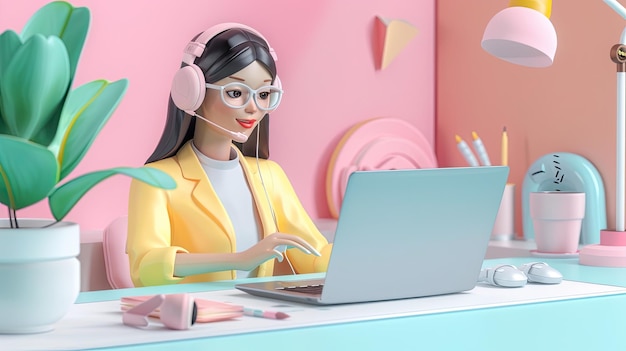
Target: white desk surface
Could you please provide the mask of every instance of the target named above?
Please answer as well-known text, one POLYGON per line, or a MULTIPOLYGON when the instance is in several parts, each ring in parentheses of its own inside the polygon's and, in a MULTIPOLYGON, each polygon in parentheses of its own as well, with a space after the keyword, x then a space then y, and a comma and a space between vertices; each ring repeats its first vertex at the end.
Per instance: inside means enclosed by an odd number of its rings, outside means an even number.
MULTIPOLYGON (((347 314, 341 314, 343 320, 267 330, 253 330, 242 333, 220 333, 218 325, 205 324, 206 334, 199 328, 190 331, 190 337, 174 341, 159 341, 149 338, 143 339, 149 332, 127 329, 114 319, 120 318, 117 301, 121 296, 161 293, 187 292, 204 294, 211 290, 225 290, 216 294, 231 293, 233 282, 222 282, 81 293, 77 302, 78 316, 82 313, 86 336, 90 324, 109 323, 108 327, 100 327, 98 336, 114 339, 113 329, 136 334, 142 344, 129 347, 105 348, 113 350, 171 350, 175 349, 250 350, 270 350, 293 348, 298 350, 323 349, 391 349, 395 350, 414 349, 443 350, 490 349, 525 350, 532 348, 538 350, 567 349, 576 350, 591 349, 614 350, 626 348, 626 340, 622 337, 626 321, 626 295, 623 288, 591 286, 593 291, 580 290, 588 285, 569 282, 554 288, 570 296, 565 300, 534 295, 548 291, 540 286, 529 286, 519 289, 479 288, 481 299, 459 304, 463 295, 451 295, 437 301, 422 299, 413 302, 422 303, 423 307, 400 305, 379 313, 368 304, 351 305, 355 310, 347 314), (525 301, 511 304, 510 298, 515 295, 525 301), (435 307, 435 313, 424 313, 424 308, 429 309, 435 307), (108 317, 99 320, 98 313, 105 313, 108 317), (191 336, 194 331, 204 335, 191 336), (453 299, 442 305, 438 302, 453 299), (370 318, 373 311, 377 318, 370 318)), ((568 280, 626 287, 626 268, 607 268, 578 265, 577 259, 543 259, 561 271, 568 280)), ((20 348, 19 336, 0 336, 0 350, 20 348)), ((503 263, 520 264, 538 259, 526 257, 485 261, 485 267, 503 263)), ((78 341, 81 330, 59 329, 59 333, 68 333, 61 339, 78 341)), ((49 349, 54 344, 45 342, 34 349, 49 349)), ((251 326, 256 323, 277 322, 270 320, 248 320, 251 326)), ((303 318, 292 311, 294 323, 303 318)), ((39 338, 45 340, 47 336, 43 334, 22 339, 39 338)), ((181 333, 157 328, 158 333, 181 333)))

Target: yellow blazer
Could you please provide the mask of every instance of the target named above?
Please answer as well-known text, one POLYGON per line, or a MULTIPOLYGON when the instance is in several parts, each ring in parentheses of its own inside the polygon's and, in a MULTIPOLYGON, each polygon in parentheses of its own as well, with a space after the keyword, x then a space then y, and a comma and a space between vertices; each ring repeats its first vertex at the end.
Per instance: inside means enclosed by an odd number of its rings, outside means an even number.
MULTIPOLYGON (((176 253, 236 253, 237 240, 231 221, 194 152, 190 141, 174 156, 145 165, 159 169, 171 175, 178 184, 174 190, 159 189, 133 179, 130 187, 127 250, 130 262, 132 280, 136 286, 145 286, 235 279, 235 271, 225 271, 202 274, 182 278, 173 276, 176 253)), ((255 158, 245 157, 235 148, 239 155, 239 159, 252 193, 261 222, 263 238, 278 231, 300 236, 322 253, 322 257, 304 254, 298 249, 288 249, 287 255, 297 273, 325 272, 332 247, 319 231, 303 207, 286 175, 280 166, 273 161, 260 159, 258 168, 255 158), (279 229, 276 228, 259 174, 259 169, 275 214, 279 229)), ((258 267, 257 276, 273 276, 275 260, 268 260, 258 267)))

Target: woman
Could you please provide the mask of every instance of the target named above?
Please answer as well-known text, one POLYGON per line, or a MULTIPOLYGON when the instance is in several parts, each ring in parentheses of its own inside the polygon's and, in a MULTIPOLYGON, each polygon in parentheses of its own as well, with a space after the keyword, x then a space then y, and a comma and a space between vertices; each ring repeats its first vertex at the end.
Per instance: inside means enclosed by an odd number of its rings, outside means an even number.
POLYGON ((131 182, 127 249, 130 259, 132 280, 136 286, 143 286, 220 280, 274 275, 275 258, 280 262, 286 257, 292 273, 322 272, 326 270, 332 247, 317 229, 300 202, 283 170, 274 162, 259 158, 260 153, 267 155, 267 114, 277 107, 282 95, 272 50, 264 38, 253 29, 239 24, 221 24, 203 32, 186 47, 182 67, 174 76, 165 129, 160 141, 146 166, 164 170, 177 181, 177 188, 169 191, 151 187, 139 182, 131 182))

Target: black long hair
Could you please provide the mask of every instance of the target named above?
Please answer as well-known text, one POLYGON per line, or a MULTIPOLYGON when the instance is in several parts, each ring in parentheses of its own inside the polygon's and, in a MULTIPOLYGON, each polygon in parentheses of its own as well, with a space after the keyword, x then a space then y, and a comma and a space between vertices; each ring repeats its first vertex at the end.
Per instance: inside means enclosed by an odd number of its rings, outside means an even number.
MULTIPOLYGON (((256 61, 266 68, 275 81, 277 72, 275 63, 268 46, 264 39, 251 32, 241 28, 232 28, 218 34, 209 40, 202 55, 195 60, 194 64, 203 70, 206 83, 214 83, 239 71, 256 61)), ((194 136, 196 119, 191 117, 175 105, 170 95, 168 104, 167 119, 160 141, 146 163, 157 161, 175 155, 182 146, 194 136)), ((258 157, 267 159, 269 155, 269 115, 266 115, 252 132, 248 140, 244 143, 233 142, 242 152, 246 156, 256 156, 257 146, 257 133, 259 137, 258 157)))

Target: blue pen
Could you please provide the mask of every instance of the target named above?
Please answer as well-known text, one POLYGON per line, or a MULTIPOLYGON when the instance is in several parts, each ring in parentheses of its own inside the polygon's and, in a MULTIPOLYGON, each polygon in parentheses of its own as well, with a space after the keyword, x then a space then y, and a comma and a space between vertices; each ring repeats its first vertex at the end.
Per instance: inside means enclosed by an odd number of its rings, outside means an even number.
POLYGON ((479 137, 477 133, 473 131, 472 134, 473 140, 473 144, 480 160, 483 166, 491 166, 491 163, 487 152, 482 141, 479 137))
POLYGON ((455 134, 457 145, 457 146, 463 156, 466 160, 470 166, 474 167, 479 166, 479 164, 476 158, 471 150, 467 144, 460 136, 456 135, 455 134))

